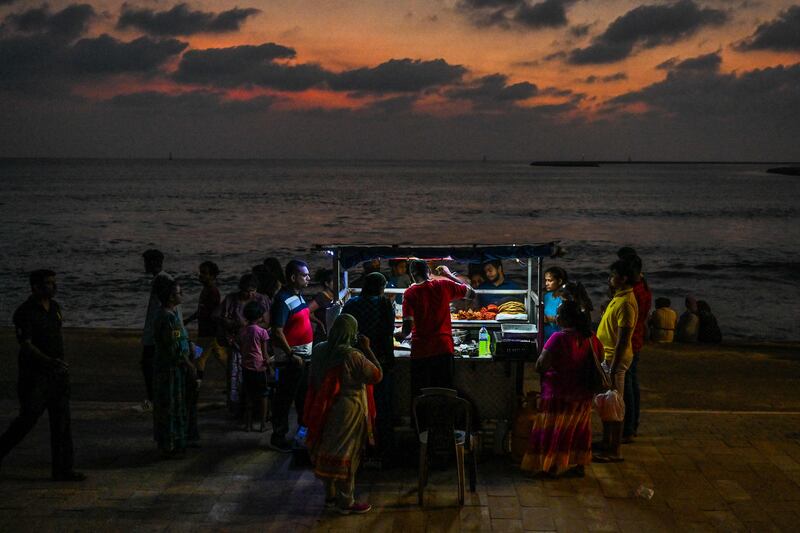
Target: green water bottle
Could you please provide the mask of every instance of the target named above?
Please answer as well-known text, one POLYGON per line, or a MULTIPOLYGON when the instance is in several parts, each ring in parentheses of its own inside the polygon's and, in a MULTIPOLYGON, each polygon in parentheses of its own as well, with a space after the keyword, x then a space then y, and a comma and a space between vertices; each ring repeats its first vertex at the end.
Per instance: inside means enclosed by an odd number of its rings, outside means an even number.
POLYGON ((481 357, 487 357, 491 355, 490 343, 490 339, 488 331, 486 327, 481 327, 478 337, 478 355, 481 357))

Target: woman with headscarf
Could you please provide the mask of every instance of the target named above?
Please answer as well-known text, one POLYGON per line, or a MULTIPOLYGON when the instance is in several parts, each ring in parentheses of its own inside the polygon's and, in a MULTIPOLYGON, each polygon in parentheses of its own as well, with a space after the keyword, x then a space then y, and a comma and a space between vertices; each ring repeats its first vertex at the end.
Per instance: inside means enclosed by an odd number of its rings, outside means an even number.
POLYGON ((314 467, 315 475, 324 482, 326 493, 325 507, 338 510, 341 514, 364 513, 371 509, 371 505, 365 502, 354 502, 354 483, 362 452, 368 440, 372 440, 375 410, 371 387, 382 380, 381 366, 370 347, 369 338, 358 335, 358 324, 355 318, 348 314, 342 314, 335 320, 328 334, 328 340, 315 346, 312 353, 308 390, 305 403, 304 420, 308 427, 306 441, 314 467))
POLYGON ((374 395, 376 406, 376 447, 381 466, 387 466, 393 461, 394 435, 392 419, 394 411, 392 403, 393 393, 394 345, 393 337, 395 316, 393 303, 383 294, 387 285, 387 280, 381 273, 373 272, 366 276, 361 294, 349 300, 344 306, 342 312, 353 316, 358 324, 358 332, 370 339, 370 345, 383 370, 383 378, 379 384, 375 386, 374 395))

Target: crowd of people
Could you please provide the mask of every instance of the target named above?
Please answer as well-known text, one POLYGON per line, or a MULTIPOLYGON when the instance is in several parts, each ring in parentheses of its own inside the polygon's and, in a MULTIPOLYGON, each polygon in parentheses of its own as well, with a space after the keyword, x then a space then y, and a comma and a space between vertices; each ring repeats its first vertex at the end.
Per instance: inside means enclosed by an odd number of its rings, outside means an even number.
MULTIPOLYGON (((179 283, 164 270, 164 254, 148 249, 143 255, 145 272, 152 277, 142 336, 141 368, 146 396, 138 410, 153 412, 153 439, 165 459, 183 458, 188 447, 200 446, 197 407, 208 360, 218 360, 225 372, 225 392, 230 413, 252 431, 254 417, 261 432, 271 421, 270 447, 279 452, 292 452, 296 438, 302 441, 326 490, 326 505, 345 514, 368 512, 370 505, 353 499, 355 477, 367 442, 378 461, 392 462, 394 444, 394 341, 411 338, 410 371, 413 398, 425 387, 454 387, 454 369, 451 306, 485 306, 516 297, 512 294, 488 294, 481 289, 518 290, 519 286, 507 277, 499 260, 471 266, 466 276, 457 276, 442 264, 432 271, 430 263, 418 259, 389 261, 390 273, 380 272, 380 260, 365 262, 362 275, 350 285, 362 289, 358 295, 336 291, 332 270, 322 269, 313 276, 318 288, 313 297, 308 293, 311 277, 307 263, 292 259, 283 268, 276 258, 268 258, 239 278, 237 290, 223 297, 217 285, 220 269, 213 261, 204 261, 197 268, 201 289, 196 310, 185 318, 182 311, 183 292, 179 283), (290 433, 290 411, 294 404, 299 431, 290 433), (396 306, 402 309, 402 327, 395 329, 396 306), (386 287, 405 289, 403 294, 386 295, 386 287), (196 320, 197 328, 193 339, 185 327, 196 320)), ((721 332, 707 302, 686 298, 686 310, 679 318, 666 298, 656 298, 654 311, 650 313, 652 295, 636 251, 626 246, 609 269, 609 298, 595 331, 592 320, 593 305, 584 285, 570 280, 566 271, 557 265, 544 271, 544 346, 535 368, 541 373, 541 402, 521 468, 544 475, 583 475, 583 467, 591 461, 621 462, 620 444, 634 441, 640 424, 638 364, 644 342, 721 342, 721 332), (603 441, 592 444, 591 427, 593 393, 586 386, 586 366, 591 357, 601 363, 625 407, 624 419, 603 419, 603 441)), ((20 347, 20 413, 0 439, 0 461, 25 436, 46 408, 50 415, 53 478, 59 480, 81 481, 83 474, 74 471, 70 425, 68 364, 64 361, 60 308, 54 298, 56 290, 55 272, 40 269, 30 274, 31 296, 13 315, 20 347)))
POLYGON ((707 302, 697 302, 690 296, 686 298, 687 310, 679 319, 668 298, 657 298, 651 314, 652 292, 645 278, 641 259, 633 248, 623 246, 609 269, 608 298, 595 332, 591 320, 592 303, 582 285, 569 282, 567 272, 558 266, 548 268, 544 273, 545 293, 543 298, 546 341, 535 366, 542 376, 539 412, 534 421, 528 448, 522 462, 523 469, 542 476, 583 476, 585 466, 591 462, 622 462, 621 445, 634 442, 640 426, 640 388, 638 367, 642 349, 647 339, 657 343, 682 342, 720 343, 722 334, 707 302), (612 410, 599 410, 603 427, 603 440, 593 443, 591 435, 591 414, 595 395, 588 377, 598 365, 608 376, 611 391, 620 408, 614 414, 624 412, 624 416, 611 416, 612 410))

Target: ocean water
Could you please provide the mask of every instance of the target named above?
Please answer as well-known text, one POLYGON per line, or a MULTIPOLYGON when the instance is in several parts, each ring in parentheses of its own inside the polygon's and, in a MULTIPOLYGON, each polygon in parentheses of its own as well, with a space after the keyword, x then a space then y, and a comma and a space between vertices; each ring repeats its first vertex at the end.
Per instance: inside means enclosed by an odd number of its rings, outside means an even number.
MULTIPOLYGON (((643 258, 645 272, 655 297, 666 296, 680 313, 687 293, 709 301, 726 338, 780 340, 800 339, 800 178, 767 174, 768 164, 610 164, 595 168, 532 167, 523 162, 374 162, 230 160, 0 160, 0 323, 10 325, 13 310, 28 295, 27 272, 45 266, 58 271, 59 296, 68 326, 140 327, 150 282, 142 270, 141 251, 158 246, 167 256, 165 267, 183 282, 187 309, 194 308, 199 287, 194 273, 201 260, 215 260, 223 270, 220 280, 222 292, 233 291, 239 276, 267 256, 307 258, 313 268, 329 264, 323 255, 310 251, 315 243, 448 244, 561 242, 567 256, 544 263, 566 267, 572 278, 584 282, 598 305, 605 291, 608 267, 620 245, 634 246, 643 258)), ((523 277, 519 266, 507 264, 509 275, 523 277)))

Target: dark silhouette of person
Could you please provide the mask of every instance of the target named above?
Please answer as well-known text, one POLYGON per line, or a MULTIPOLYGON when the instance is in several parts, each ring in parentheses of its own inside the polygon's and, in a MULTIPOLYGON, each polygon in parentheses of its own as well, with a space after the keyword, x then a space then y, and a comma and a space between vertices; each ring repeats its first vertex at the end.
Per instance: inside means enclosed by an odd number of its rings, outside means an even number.
POLYGON ((86 475, 73 470, 74 455, 71 428, 69 396, 70 392, 68 365, 64 358, 64 346, 62 334, 62 317, 60 305, 53 299, 56 292, 56 273, 50 270, 42 269, 30 273, 31 296, 14 312, 13 320, 20 345, 19 358, 18 394, 20 405, 20 412, 0 438, 0 462, 30 432, 46 409, 48 411, 51 438, 52 474, 55 481, 83 481, 86 475))

